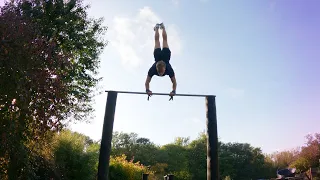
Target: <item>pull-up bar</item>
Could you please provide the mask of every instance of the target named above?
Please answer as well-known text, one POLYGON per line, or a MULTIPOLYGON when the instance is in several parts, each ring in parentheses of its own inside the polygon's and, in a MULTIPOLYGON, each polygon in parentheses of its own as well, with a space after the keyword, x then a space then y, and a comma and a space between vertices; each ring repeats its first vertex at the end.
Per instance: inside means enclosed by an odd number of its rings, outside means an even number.
MULTIPOLYGON (((215 95, 211 95, 195 94, 177 94, 173 96, 188 96, 197 97, 201 97, 214 96, 215 98, 215 95)), ((118 93, 133 94, 142 94, 146 95, 148 93, 144 92, 140 92, 124 91, 115 91, 118 93)), ((171 94, 167 93, 152 93, 152 95, 163 95, 168 96, 171 94)), ((110 90, 106 90, 105 92, 111 92, 110 90)))
MULTIPOLYGON (((113 130, 115 111, 116 107, 117 95, 118 93, 137 94, 148 94, 143 92, 118 91, 105 91, 109 93, 108 94, 105 111, 104 121, 102 133, 102 137, 101 141, 99 158, 98 173, 98 180, 109 180, 109 166, 111 149, 111 145, 113 130)), ((207 95, 185 94, 177 94, 174 96, 184 96, 205 97, 206 101, 207 132, 207 180, 219 180, 218 153, 218 143, 217 120, 216 110, 215 95, 207 95)), ((170 94, 160 93, 151 93, 154 95, 165 95, 170 96, 170 94)))

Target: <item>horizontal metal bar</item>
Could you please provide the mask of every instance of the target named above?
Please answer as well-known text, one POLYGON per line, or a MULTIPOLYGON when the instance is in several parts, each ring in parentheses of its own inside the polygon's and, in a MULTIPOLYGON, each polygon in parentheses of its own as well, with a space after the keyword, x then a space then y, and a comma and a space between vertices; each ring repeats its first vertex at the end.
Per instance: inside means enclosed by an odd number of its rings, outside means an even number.
MULTIPOLYGON (((215 98, 215 95, 211 95, 195 94, 177 94, 174 96, 188 96, 197 97, 201 97, 214 96, 215 98)), ((142 94, 146 95, 148 93, 144 92, 140 92, 124 91, 112 91, 115 92, 119 93, 134 94, 142 94)), ((168 96, 171 94, 167 93, 152 93, 152 95, 163 95, 168 96)), ((107 90, 104 92, 110 92, 113 90, 107 90)))

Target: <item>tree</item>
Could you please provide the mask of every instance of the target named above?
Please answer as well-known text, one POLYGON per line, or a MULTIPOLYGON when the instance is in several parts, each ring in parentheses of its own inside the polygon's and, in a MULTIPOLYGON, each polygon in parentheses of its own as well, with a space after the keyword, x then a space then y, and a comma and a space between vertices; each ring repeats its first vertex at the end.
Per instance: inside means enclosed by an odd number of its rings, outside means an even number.
POLYGON ((292 162, 293 163, 298 157, 299 153, 299 151, 295 150, 290 150, 292 151, 288 151, 276 152, 272 154, 272 159, 274 159, 276 167, 280 169, 284 168, 288 168, 292 162))
POLYGON ((315 167, 319 166, 320 152, 320 134, 316 133, 314 136, 310 134, 306 136, 306 141, 307 139, 306 146, 301 147, 300 157, 301 157, 307 161, 308 161, 308 166, 311 167, 315 167))
POLYGON ((263 168, 267 167, 265 161, 265 157, 262 153, 261 149, 253 147, 247 143, 221 143, 219 153, 220 173, 222 178, 229 176, 232 179, 254 179, 263 178, 263 176, 268 176, 267 171, 264 171, 263 168))
POLYGON ((310 163, 306 158, 302 157, 300 157, 292 163, 291 162, 290 167, 296 168, 297 170, 297 172, 302 172, 308 170, 311 166, 310 167, 310 163))
POLYGON ((125 153, 127 160, 131 160, 134 156, 135 152, 134 151, 134 146, 137 142, 138 136, 136 133, 131 133, 115 132, 113 133, 112 144, 112 155, 119 156, 125 153))
POLYGON ((67 119, 73 117, 74 120, 82 120, 92 112, 91 102, 93 94, 93 89, 101 78, 95 77, 99 63, 98 56, 105 44, 99 37, 100 33, 104 32, 105 28, 101 26, 101 20, 87 19, 86 8, 82 6, 81 1, 72 0, 66 3, 60 0, 54 1, 31 0, 29 1, 15 0, 1 7, 0 18, 0 112, 0 133, 2 137, 0 154, 1 164, 5 165, 3 172, 7 170, 9 178, 16 179, 23 174, 27 176, 29 150, 35 149, 30 146, 34 140, 40 141, 50 134, 52 130, 60 131, 67 119))
POLYGON ((305 146, 302 146, 296 159, 290 165, 290 167, 294 167, 297 168, 298 171, 305 171, 311 167, 317 167, 319 166, 320 152, 320 134, 317 133, 313 135, 307 135, 306 138, 307 141, 305 146))
MULTIPOLYGON (((130 150, 132 145, 136 143, 137 143, 138 135, 135 133, 129 133, 117 132, 113 132, 112 143, 112 147, 116 149, 120 148, 124 148, 128 150, 128 151, 130 150)), ((140 139, 138 143, 140 143, 144 140, 140 139)))
MULTIPOLYGON (((28 149, 23 142, 30 140, 39 140, 40 131, 44 135, 46 124, 55 124, 54 119, 50 120, 46 114, 52 109, 46 106, 49 99, 41 98, 44 92, 43 89, 48 88, 49 92, 53 93, 49 87, 54 84, 57 88, 62 88, 62 84, 58 81, 52 80, 48 71, 44 69, 41 72, 41 66, 52 59, 42 54, 50 54, 53 50, 54 44, 37 37, 38 30, 37 26, 27 19, 16 13, 15 7, 11 6, 7 6, 1 9, 0 20, 0 35, 3 40, 0 51, 0 85, 0 101, 1 113, 0 118, 2 139, 0 156, 4 158, 7 166, 6 168, 9 178, 17 178, 21 175, 28 176, 28 170, 27 166, 28 162, 22 159, 29 156, 28 149), (25 171, 21 171, 24 166, 25 171)), ((59 62, 64 61, 65 57, 60 56, 55 59, 59 62)))
POLYGON ((190 139, 188 136, 187 138, 183 137, 176 137, 174 141, 174 144, 181 146, 187 146, 189 143, 190 139))
POLYGON ((138 161, 142 164, 147 165, 147 166, 156 164, 157 162, 156 158, 159 150, 158 147, 147 138, 140 137, 135 133, 131 133, 115 132, 113 133, 112 144, 112 150, 111 154, 115 156, 120 156, 124 154, 126 157, 128 161, 133 160, 133 162, 138 162, 138 161))
POLYGON ((157 158, 157 162, 169 164, 166 170, 169 173, 177 172, 180 171, 187 170, 188 164, 187 154, 187 150, 185 147, 173 144, 166 144, 160 148, 157 158))
POLYGON ((206 151, 207 145, 207 138, 205 133, 200 133, 197 139, 194 140, 189 143, 188 148, 188 157, 187 155, 188 163, 188 170, 191 174, 192 175, 192 179, 206 179, 207 173, 206 174, 207 166, 207 159, 206 161, 207 155, 207 149, 206 151))
POLYGON ((263 171, 261 176, 265 178, 273 178, 276 174, 277 168, 274 161, 272 160, 271 155, 265 154, 264 157, 264 164, 262 170, 263 171))
POLYGON ((148 138, 138 138, 136 141, 137 144, 147 145, 152 144, 148 138))
POLYGON ((63 82, 64 86, 61 93, 65 94, 67 100, 53 104, 59 113, 63 114, 62 119, 72 116, 76 120, 83 120, 92 113, 92 98, 94 94, 94 89, 101 78, 96 77, 98 68, 100 64, 99 56, 106 44, 101 35, 105 32, 106 27, 102 26, 102 18, 98 19, 89 18, 86 10, 90 7, 83 4, 82 0, 71 0, 67 1, 57 0, 35 0, 29 1, 15 0, 19 3, 18 10, 23 11, 23 16, 32 19, 40 28, 40 36, 49 42, 55 42, 55 53, 64 55, 65 54, 69 55, 67 60, 58 64, 51 63, 55 66, 51 70, 51 75, 63 82))
POLYGON ((89 138, 81 134, 68 130, 57 134, 53 144, 53 152, 55 165, 59 173, 59 177, 65 179, 93 180, 95 179, 97 173, 98 159, 98 152, 94 143, 87 143, 89 138))

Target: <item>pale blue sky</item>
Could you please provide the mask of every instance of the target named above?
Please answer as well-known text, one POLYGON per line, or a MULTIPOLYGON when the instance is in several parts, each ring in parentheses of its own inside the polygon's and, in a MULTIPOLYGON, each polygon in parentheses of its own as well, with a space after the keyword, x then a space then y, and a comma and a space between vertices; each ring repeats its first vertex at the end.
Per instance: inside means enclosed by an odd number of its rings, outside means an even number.
MULTIPOLYGON (((153 64, 153 25, 161 21, 167 26, 168 39, 172 52, 171 63, 175 71, 178 84, 177 93, 213 94, 217 96, 218 133, 223 142, 246 142, 263 149, 265 153, 297 147, 304 144, 304 136, 309 133, 319 132, 320 95, 319 66, 320 29, 316 22, 320 22, 320 13, 316 11, 319 4, 316 0, 300 1, 253 0, 233 1, 211 0, 192 0, 188 1, 176 0, 153 1, 141 0, 134 1, 124 0, 87 0, 91 5, 89 16, 105 18, 104 24, 109 27, 106 37, 110 42, 101 56, 101 75, 104 79, 101 85, 103 89, 114 90, 145 91, 144 83, 148 69, 153 64)), ((201 131, 205 130, 205 98, 174 97, 174 101, 168 101, 168 97, 154 96, 147 102, 147 96, 118 94, 114 131, 134 132, 158 144, 171 143, 176 136, 189 137, 194 140, 201 131)), ((98 141, 101 136, 107 92, 96 98, 96 117, 92 124, 83 124, 73 125, 72 129, 83 133, 98 141)), ((151 90, 155 92, 171 92, 171 83, 169 77, 162 78, 154 77, 151 83, 151 90)))

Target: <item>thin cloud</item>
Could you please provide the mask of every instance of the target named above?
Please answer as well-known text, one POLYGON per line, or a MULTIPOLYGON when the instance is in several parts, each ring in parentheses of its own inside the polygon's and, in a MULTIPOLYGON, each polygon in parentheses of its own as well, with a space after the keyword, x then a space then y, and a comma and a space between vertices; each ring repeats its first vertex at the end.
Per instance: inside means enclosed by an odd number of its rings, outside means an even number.
MULTIPOLYGON (((122 64, 127 67, 135 68, 144 63, 145 62, 153 62, 154 36, 153 26, 157 23, 163 22, 162 21, 161 17, 156 14, 150 7, 142 7, 134 17, 122 17, 118 16, 114 17, 112 27, 110 27, 111 34, 110 43, 116 50, 119 54, 121 59, 122 64)), ((177 25, 171 24, 167 24, 164 22, 167 31, 168 37, 168 42, 173 55, 178 55, 181 53, 182 47, 177 25)), ((160 42, 162 42, 161 30, 160 32, 160 42)))

